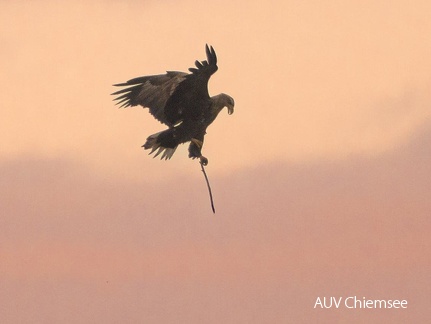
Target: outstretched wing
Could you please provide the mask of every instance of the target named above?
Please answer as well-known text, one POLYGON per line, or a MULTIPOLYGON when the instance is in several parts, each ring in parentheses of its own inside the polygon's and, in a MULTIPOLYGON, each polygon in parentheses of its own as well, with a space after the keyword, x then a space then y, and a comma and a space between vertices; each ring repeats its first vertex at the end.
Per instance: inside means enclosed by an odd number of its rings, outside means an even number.
POLYGON ((212 74, 214 74, 217 70, 217 56, 212 46, 210 47, 206 44, 206 52, 207 60, 199 62, 200 61, 195 61, 196 68, 189 68, 190 74, 186 75, 184 80, 178 85, 166 104, 165 111, 166 115, 170 116, 175 119, 179 119, 183 120, 200 118, 209 108, 211 104, 210 97, 208 91, 208 82, 212 74))
POLYGON ((181 120, 170 119, 165 113, 166 104, 180 83, 184 81, 187 73, 172 71, 168 71, 166 74, 140 77, 129 80, 125 83, 115 84, 114 86, 128 87, 111 94, 114 95, 120 95, 114 99, 122 107, 126 107, 140 105, 144 107, 148 107, 151 114, 159 121, 169 126, 172 126, 181 120))
POLYGON ((196 120, 202 117, 205 112, 209 109, 211 103, 208 91, 208 82, 211 75, 217 71, 217 58, 213 47, 206 46, 206 51, 207 61, 195 62, 196 68, 189 68, 190 74, 179 72, 168 71, 166 74, 141 77, 129 80, 125 83, 116 84, 113 86, 123 86, 127 88, 114 92, 113 95, 119 95, 115 100, 123 107, 141 105, 149 108, 150 112, 156 119, 170 127, 172 127, 180 122, 188 120, 196 120))

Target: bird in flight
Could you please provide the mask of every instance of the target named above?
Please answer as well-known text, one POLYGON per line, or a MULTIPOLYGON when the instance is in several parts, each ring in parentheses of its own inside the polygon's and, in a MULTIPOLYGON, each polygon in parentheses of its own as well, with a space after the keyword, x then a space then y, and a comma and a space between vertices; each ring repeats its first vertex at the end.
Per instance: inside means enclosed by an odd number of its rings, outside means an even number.
POLYGON ((202 165, 208 165, 208 159, 201 154, 207 127, 214 121, 222 109, 226 107, 230 116, 234 111, 234 99, 228 95, 223 93, 210 97, 208 90, 208 80, 218 70, 216 54, 212 46, 206 45, 206 52, 207 60, 201 61, 195 60, 195 67, 189 69, 189 73, 174 71, 168 71, 164 74, 138 77, 123 83, 113 85, 124 88, 111 94, 118 96, 114 99, 120 107, 125 107, 141 105, 145 108, 149 108, 149 112, 159 121, 168 126, 166 130, 150 135, 143 146, 147 150, 151 150, 149 154, 155 153, 154 157, 161 154, 161 158, 166 160, 171 158, 179 144, 190 142, 189 149, 189 157, 193 159, 199 158, 202 165))

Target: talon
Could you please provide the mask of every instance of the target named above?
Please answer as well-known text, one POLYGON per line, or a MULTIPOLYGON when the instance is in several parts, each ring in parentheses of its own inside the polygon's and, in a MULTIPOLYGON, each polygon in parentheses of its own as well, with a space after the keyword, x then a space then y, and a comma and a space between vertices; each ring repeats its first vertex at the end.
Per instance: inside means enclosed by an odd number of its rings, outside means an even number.
POLYGON ((202 156, 198 157, 200 158, 200 163, 205 166, 208 164, 208 159, 206 157, 202 156))

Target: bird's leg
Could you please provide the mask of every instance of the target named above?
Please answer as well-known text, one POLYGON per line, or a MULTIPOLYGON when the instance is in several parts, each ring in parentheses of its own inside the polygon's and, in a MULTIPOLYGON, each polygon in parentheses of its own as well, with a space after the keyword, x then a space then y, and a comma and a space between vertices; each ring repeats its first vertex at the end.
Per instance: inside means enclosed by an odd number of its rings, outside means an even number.
POLYGON ((195 138, 192 138, 191 141, 194 146, 195 147, 191 146, 189 150, 189 157, 193 158, 191 159, 198 158, 200 159, 200 163, 205 166, 208 164, 208 159, 201 154, 201 149, 203 145, 203 141, 199 140, 195 138))
POLYGON ((193 143, 200 149, 201 149, 203 145, 203 141, 199 140, 195 138, 192 138, 191 141, 193 143))

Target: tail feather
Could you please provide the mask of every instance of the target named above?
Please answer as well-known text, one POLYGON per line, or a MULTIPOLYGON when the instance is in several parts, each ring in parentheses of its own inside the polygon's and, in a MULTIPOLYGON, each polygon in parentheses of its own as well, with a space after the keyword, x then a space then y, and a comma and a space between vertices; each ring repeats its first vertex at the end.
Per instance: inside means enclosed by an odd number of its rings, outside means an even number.
POLYGON ((141 147, 144 147, 144 149, 151 149, 150 153, 149 154, 156 152, 153 158, 154 158, 161 154, 161 159, 167 160, 171 158, 175 152, 177 147, 171 148, 162 146, 162 145, 158 140, 159 135, 164 132, 163 131, 151 135, 148 137, 146 143, 141 147))

